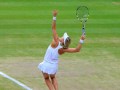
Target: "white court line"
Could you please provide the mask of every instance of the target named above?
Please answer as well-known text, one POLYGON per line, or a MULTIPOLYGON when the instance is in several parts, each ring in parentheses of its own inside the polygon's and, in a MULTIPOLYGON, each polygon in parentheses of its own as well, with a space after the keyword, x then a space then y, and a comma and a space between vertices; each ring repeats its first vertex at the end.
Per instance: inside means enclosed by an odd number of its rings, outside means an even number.
POLYGON ((2 72, 0 72, 0 75, 12 81, 22 87, 27 90, 32 90, 32 89, 22 83, 15 79, 9 76, 2 72))

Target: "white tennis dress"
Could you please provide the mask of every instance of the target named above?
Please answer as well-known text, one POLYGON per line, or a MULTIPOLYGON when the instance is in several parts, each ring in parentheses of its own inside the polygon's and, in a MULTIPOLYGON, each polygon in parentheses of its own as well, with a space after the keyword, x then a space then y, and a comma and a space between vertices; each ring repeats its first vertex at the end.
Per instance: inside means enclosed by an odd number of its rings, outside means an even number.
POLYGON ((60 41, 58 45, 56 48, 52 48, 50 44, 49 46, 44 57, 43 63, 42 61, 38 66, 38 69, 45 73, 51 74, 55 74, 56 73, 58 69, 58 65, 59 59, 58 60, 59 55, 58 50, 63 47, 60 45, 60 41))

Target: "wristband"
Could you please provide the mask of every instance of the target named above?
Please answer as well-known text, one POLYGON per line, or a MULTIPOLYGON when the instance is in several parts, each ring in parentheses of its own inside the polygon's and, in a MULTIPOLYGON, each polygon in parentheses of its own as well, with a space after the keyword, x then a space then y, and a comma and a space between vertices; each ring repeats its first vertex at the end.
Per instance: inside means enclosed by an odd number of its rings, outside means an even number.
POLYGON ((84 40, 80 39, 79 43, 82 44, 84 43, 84 40))
POLYGON ((53 20, 56 20, 56 18, 57 17, 53 16, 53 20))

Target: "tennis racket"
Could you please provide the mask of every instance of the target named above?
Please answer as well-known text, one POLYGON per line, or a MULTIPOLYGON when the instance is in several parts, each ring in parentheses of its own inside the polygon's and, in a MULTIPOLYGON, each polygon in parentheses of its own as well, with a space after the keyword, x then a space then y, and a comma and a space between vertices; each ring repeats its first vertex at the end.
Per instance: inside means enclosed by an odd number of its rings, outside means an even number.
POLYGON ((77 19, 81 21, 82 23, 82 34, 85 34, 85 25, 88 19, 89 14, 89 10, 88 7, 84 6, 79 6, 78 8, 77 6, 76 13, 77 19))

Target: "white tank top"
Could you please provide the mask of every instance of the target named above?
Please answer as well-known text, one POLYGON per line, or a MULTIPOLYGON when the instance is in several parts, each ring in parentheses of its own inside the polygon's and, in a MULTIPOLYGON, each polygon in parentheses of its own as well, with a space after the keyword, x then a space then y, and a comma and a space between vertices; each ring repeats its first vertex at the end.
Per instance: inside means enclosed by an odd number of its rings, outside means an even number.
POLYGON ((58 50, 63 47, 60 45, 60 41, 58 45, 56 48, 52 48, 50 44, 49 46, 44 57, 44 60, 51 63, 58 63, 59 61, 58 57, 59 59, 59 55, 58 50))

